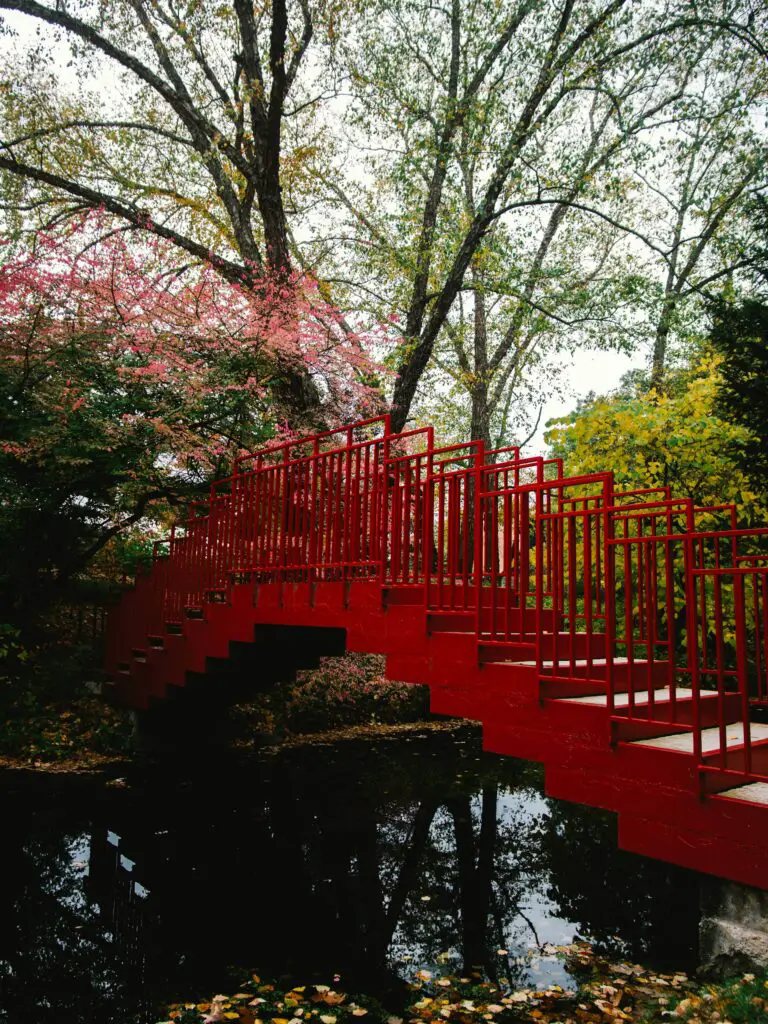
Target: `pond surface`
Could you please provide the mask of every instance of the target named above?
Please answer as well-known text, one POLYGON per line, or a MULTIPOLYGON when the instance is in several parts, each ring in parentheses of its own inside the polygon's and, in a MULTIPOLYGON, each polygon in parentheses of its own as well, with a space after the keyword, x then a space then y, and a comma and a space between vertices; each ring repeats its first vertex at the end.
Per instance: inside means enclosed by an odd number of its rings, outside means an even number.
POLYGON ((545 798, 537 767, 481 753, 478 734, 467 727, 457 732, 302 747, 247 759, 201 752, 198 759, 136 769, 121 788, 55 778, 29 785, 0 780, 4 827, 0 853, 0 1020, 5 1024, 130 1024, 157 1021, 164 1003, 231 990, 240 967, 297 981, 330 981, 338 974, 340 988, 377 995, 395 1012, 407 999, 406 981, 420 968, 448 973, 476 965, 491 977, 529 988, 570 981, 562 964, 546 947, 582 937, 595 941, 611 955, 643 961, 660 969, 690 969, 695 963, 698 915, 698 876, 617 850, 613 816, 545 798))

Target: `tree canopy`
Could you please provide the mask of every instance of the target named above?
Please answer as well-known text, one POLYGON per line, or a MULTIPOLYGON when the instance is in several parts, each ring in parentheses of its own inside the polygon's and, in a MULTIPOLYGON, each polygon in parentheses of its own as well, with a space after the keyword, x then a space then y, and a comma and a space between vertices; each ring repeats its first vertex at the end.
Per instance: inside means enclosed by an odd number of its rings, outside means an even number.
POLYGON ((307 278, 283 289, 266 280, 257 289, 228 283, 209 268, 169 275, 166 246, 130 244, 120 232, 98 242, 100 225, 89 217, 71 230, 36 237, 36 250, 9 260, 0 270, 0 491, 7 578, 3 589, 11 601, 22 603, 54 580, 64 587, 111 538, 136 525, 164 519, 185 500, 205 492, 210 480, 228 474, 234 456, 253 449, 285 429, 276 358, 307 373, 322 393, 326 417, 339 423, 368 413, 378 394, 358 380, 377 369, 365 352, 362 337, 340 327, 339 314, 318 295, 316 286, 307 278))
MULTIPOLYGON (((396 428, 415 413, 427 371, 430 393, 455 388, 473 435, 508 441, 525 420, 519 408, 538 400, 535 375, 579 344, 653 348, 658 386, 670 337, 688 331, 696 297, 749 259, 741 210, 765 184, 764 146, 757 125, 766 85, 765 10, 747 0, 648 3, 523 0, 500 4, 453 0, 442 8, 416 0, 273 0, 267 5, 135 0, 46 4, 37 0, 2 0, 7 32, 21 33, 3 74, 0 168, 8 228, 18 233, 100 207, 123 225, 164 238, 176 249, 178 262, 210 263, 231 283, 311 269, 329 301, 377 324, 396 314, 402 343, 393 359, 392 411, 396 428)), ((284 374, 283 400, 294 423, 320 421, 320 397, 306 375, 284 374)))

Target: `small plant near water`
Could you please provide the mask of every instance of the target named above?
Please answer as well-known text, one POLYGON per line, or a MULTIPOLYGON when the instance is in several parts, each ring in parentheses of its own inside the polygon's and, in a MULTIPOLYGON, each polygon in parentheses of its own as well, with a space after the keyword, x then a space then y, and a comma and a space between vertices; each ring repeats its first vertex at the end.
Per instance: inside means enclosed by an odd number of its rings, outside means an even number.
POLYGON ((295 681, 277 685, 248 704, 233 709, 232 714, 235 722, 251 723, 259 732, 277 735, 314 733, 360 725, 395 724, 422 720, 428 717, 428 701, 425 688, 388 680, 385 676, 385 659, 381 656, 355 653, 337 657, 322 658, 318 668, 299 672, 295 681))
POLYGON ((658 1013, 645 1018, 648 1022, 660 1019, 685 1022, 689 1024, 764 1024, 768 1019, 768 976, 764 973, 759 974, 747 973, 739 977, 717 984, 706 984, 696 988, 683 998, 668 999, 667 1005, 660 1005, 658 1013))

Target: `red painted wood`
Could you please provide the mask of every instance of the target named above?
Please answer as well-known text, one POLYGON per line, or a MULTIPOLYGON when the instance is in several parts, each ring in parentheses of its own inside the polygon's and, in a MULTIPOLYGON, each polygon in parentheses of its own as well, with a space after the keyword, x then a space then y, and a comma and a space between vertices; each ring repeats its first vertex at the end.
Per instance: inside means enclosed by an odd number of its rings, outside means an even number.
POLYGON ((628 849, 768 889, 768 808, 742 789, 734 800, 719 792, 768 780, 768 729, 755 722, 753 710, 768 698, 768 528, 740 530, 732 508, 702 511, 664 491, 618 492, 609 473, 568 478, 559 460, 521 459, 517 449, 485 453, 481 442, 437 448, 430 427, 393 435, 385 418, 262 450, 238 461, 233 476, 213 485, 209 501, 195 503, 167 542, 157 545, 152 571, 141 575, 108 620, 106 665, 115 701, 143 711, 190 684, 218 686, 215 669, 229 657, 232 643, 262 644, 264 660, 255 659, 254 687, 268 684, 275 665, 313 664, 321 651, 338 650, 339 629, 346 635, 346 650, 384 654, 388 677, 429 686, 431 711, 481 721, 486 750, 544 762, 549 794, 606 808, 619 814, 619 842, 628 849), (667 749, 663 738, 677 734, 687 749, 667 749), (699 529, 719 515, 723 529, 699 529))

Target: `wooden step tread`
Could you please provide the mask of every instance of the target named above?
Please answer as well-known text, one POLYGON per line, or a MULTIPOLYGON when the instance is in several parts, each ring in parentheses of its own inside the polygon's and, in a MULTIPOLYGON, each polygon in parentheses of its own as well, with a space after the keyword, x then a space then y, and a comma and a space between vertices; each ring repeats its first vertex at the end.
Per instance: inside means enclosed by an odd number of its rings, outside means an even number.
MULTIPOLYGON (((608 701, 608 694, 590 694, 592 695, 552 698, 560 702, 587 704, 607 707, 608 701)), ((667 702, 671 700, 670 686, 653 690, 654 702, 667 702)), ((628 692, 614 692, 614 707, 628 707, 630 703, 630 696, 628 692)), ((649 690, 635 691, 634 697, 636 705, 648 705, 650 701, 649 690)), ((676 687, 675 692, 676 699, 691 700, 693 692, 690 688, 676 687)), ((705 694, 705 696, 717 696, 717 694, 705 694)))
MULTIPOLYGON (((693 732, 682 732, 664 736, 632 741, 631 746, 642 746, 693 753, 693 732)), ((701 730, 702 753, 715 753, 721 749, 720 728, 716 726, 701 730)), ((744 738, 744 728, 740 722, 726 727, 726 744, 729 749, 743 746, 744 738)), ((750 726, 750 739, 753 744, 768 741, 768 724, 752 722, 750 726)))
POLYGON ((768 805, 768 782, 753 782, 723 791, 713 795, 712 799, 734 799, 762 805, 768 805))
MULTIPOLYGON (((589 660, 585 658, 579 658, 571 661, 566 657, 561 657, 556 663, 551 660, 546 660, 541 663, 543 668, 564 667, 586 667, 590 666, 595 667, 603 667, 608 664, 608 660, 604 657, 596 657, 589 660)), ((612 658, 612 665, 623 665, 630 664, 629 659, 624 656, 612 658)), ((637 666, 641 666, 648 667, 648 660, 633 659, 631 664, 637 666)), ((536 667, 536 661, 518 662, 518 664, 536 667)), ((667 662, 655 661, 653 665, 666 665, 667 662)))
POLYGON ((428 608, 427 613, 432 616, 464 616, 472 618, 476 617, 476 611, 473 609, 446 609, 428 608))
MULTIPOLYGON (((503 639, 492 639, 492 634, 484 633, 479 636, 479 643, 484 646, 504 647, 503 646, 526 644, 534 646, 536 641, 537 634, 527 630, 527 631, 511 638, 503 639)), ((571 638, 575 639, 590 636, 596 638, 604 637, 604 634, 580 632, 571 633, 567 632, 560 632, 556 634, 559 643, 566 644, 571 638)), ((542 633, 542 639, 547 640, 556 635, 551 633, 542 633)))

